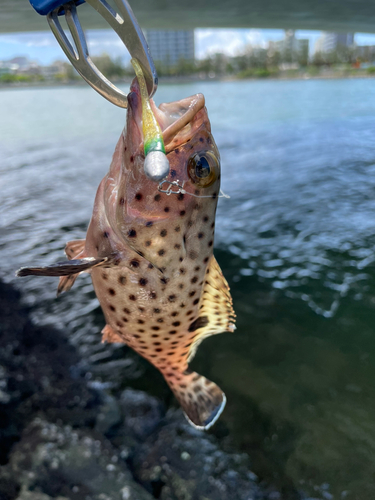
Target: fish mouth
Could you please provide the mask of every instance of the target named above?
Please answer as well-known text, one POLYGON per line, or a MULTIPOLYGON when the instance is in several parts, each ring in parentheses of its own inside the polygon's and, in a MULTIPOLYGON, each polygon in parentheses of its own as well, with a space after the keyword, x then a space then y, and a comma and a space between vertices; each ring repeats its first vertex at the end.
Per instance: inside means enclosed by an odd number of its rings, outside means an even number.
POLYGON ((129 217, 134 218, 140 218, 149 221, 149 220, 154 221, 164 220, 168 219, 168 215, 153 215, 149 213, 147 213, 147 217, 146 218, 145 213, 128 205, 127 208, 127 213, 129 217))
MULTIPOLYGON (((210 125, 205 108, 205 97, 201 94, 194 95, 174 102, 161 104, 157 107, 152 97, 149 102, 154 115, 162 131, 166 152, 170 151, 180 144, 186 142, 191 139, 196 130, 204 121, 210 130, 210 125)), ((143 147, 142 107, 142 102, 137 77, 132 82, 128 96, 128 111, 131 116, 138 135, 142 138, 139 147, 143 147)))

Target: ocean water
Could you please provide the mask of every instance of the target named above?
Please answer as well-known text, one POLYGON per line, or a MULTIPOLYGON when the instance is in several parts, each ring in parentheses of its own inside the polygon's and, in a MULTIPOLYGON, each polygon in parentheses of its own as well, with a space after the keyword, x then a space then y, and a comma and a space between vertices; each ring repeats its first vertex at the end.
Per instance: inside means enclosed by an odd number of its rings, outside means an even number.
MULTIPOLYGON (((222 156, 222 188, 231 198, 219 200, 214 251, 230 284, 237 316, 237 331, 208 338, 201 346, 191 366, 218 383, 228 395, 227 408, 213 430, 221 439, 223 445, 245 451, 252 457, 253 469, 262 481, 279 486, 286 500, 297 498, 300 490, 317 499, 375 499, 375 87, 373 79, 340 80, 205 82, 183 85, 160 85, 155 101, 171 101, 198 92, 204 92, 214 135, 222 156)), ((55 299, 56 278, 14 278, 14 271, 24 264, 49 264, 62 259, 66 241, 83 237, 91 214, 96 188, 109 167, 111 156, 125 121, 125 111, 110 105, 89 88, 75 87, 0 90, 0 276, 23 291, 23 301, 33 308, 34 321, 59 326, 83 354, 89 383, 103 385, 114 391, 130 385, 161 396, 169 406, 175 404, 168 388, 152 367, 126 347, 100 345, 100 331, 105 324, 88 276, 80 279, 69 293, 55 299)))

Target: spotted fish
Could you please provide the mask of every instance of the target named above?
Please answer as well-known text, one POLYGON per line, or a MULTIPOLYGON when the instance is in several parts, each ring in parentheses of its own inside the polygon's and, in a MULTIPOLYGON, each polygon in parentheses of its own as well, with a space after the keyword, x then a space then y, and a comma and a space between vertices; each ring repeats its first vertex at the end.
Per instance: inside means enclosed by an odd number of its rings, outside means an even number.
POLYGON ((69 290, 80 272, 90 272, 95 290, 107 322, 102 332, 104 342, 124 342, 153 364, 162 374, 181 405, 189 421, 196 427, 207 429, 217 420, 225 405, 225 395, 215 383, 187 367, 204 337, 226 331, 235 331, 235 317, 228 285, 213 254, 215 215, 220 185, 220 156, 213 138, 203 95, 199 94, 171 103, 161 104, 158 109, 151 100, 152 109, 162 129, 170 170, 169 176, 161 187, 171 186, 171 190, 158 190, 158 184, 145 176, 143 168, 144 159, 143 148, 141 102, 138 84, 135 80, 128 98, 127 125, 117 144, 109 172, 100 183, 86 240, 69 241, 65 249, 68 261, 41 268, 20 268, 18 276, 35 275, 60 276, 58 293, 69 290))

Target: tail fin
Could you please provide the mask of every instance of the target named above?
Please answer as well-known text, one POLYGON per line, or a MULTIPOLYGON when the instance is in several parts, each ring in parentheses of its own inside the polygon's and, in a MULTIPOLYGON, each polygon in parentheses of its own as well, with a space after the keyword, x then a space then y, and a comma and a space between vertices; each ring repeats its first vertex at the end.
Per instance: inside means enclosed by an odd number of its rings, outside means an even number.
POLYGON ((184 411, 189 422, 196 428, 207 430, 214 424, 221 414, 226 404, 226 399, 225 395, 217 385, 213 382, 195 372, 186 372, 182 373, 177 371, 173 373, 168 372, 163 374, 184 411))

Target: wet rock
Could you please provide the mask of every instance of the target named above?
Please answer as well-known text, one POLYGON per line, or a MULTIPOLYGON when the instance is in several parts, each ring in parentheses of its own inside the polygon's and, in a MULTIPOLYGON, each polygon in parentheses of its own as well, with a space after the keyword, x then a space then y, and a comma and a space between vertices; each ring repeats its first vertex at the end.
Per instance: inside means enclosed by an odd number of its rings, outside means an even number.
POLYGON ((133 435, 136 439, 143 440, 148 436, 156 429, 165 413, 163 406, 158 399, 143 392, 131 389, 127 389, 121 393, 120 404, 124 418, 123 425, 126 430, 127 434, 133 435))
POLYGON ((49 498, 64 497, 74 500, 151 500, 152 498, 144 489, 135 482, 125 462, 119 457, 116 449, 107 441, 94 431, 84 430, 76 430, 71 427, 49 423, 40 419, 35 419, 24 431, 20 442, 14 447, 7 469, 13 476, 17 477, 22 491, 16 500, 49 500, 49 498))
POLYGON ((28 311, 20 305, 20 295, 9 285, 0 282, 0 308, 2 315, 0 323, 0 341, 1 345, 0 356, 0 464, 6 463, 9 450, 18 439, 22 430, 35 416, 40 415, 52 421, 59 419, 74 426, 92 425, 97 415, 98 392, 88 388, 84 377, 80 375, 79 370, 72 370, 72 366, 80 364, 80 359, 75 349, 60 332, 50 327, 40 327, 31 323, 28 317, 28 311))
POLYGON ((228 454, 221 451, 215 437, 191 427, 183 416, 181 410, 168 412, 163 425, 158 432, 151 435, 138 449, 135 453, 132 462, 133 470, 138 480, 142 484, 157 498, 164 500, 246 500, 264 499, 270 497, 261 492, 254 480, 255 476, 250 470, 247 454, 228 454))
POLYGON ((116 399, 112 396, 103 392, 102 400, 96 420, 95 428, 98 432, 103 434, 108 435, 113 428, 121 422, 122 418, 120 407, 116 399))

